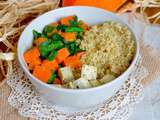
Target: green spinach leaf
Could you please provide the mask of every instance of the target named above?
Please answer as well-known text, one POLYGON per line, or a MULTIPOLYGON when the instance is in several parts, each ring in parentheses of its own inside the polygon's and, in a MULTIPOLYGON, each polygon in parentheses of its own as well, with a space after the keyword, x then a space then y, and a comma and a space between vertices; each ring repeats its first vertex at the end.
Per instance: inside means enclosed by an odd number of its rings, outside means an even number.
POLYGON ((64 47, 64 45, 62 41, 52 41, 52 43, 47 46, 50 51, 55 50, 56 50, 60 49, 64 47))
POLYGON ((57 33, 56 33, 52 35, 52 40, 59 41, 59 40, 62 41, 65 39, 60 35, 57 33))
POLYGON ((65 30, 68 26, 64 25, 59 25, 55 28, 58 30, 60 30, 64 32, 65 30))
POLYGON ((39 45, 40 54, 42 58, 47 58, 48 54, 49 56, 50 51, 48 47, 51 42, 50 41, 46 41, 42 43, 39 45))
POLYGON ((77 32, 77 37, 76 35, 77 39, 82 39, 82 32, 77 32))
POLYGON ((78 21, 78 17, 75 15, 73 19, 74 20, 70 20, 69 23, 71 27, 78 27, 78 23, 79 25, 78 21))
POLYGON ((54 50, 49 54, 49 55, 47 59, 50 61, 53 61, 55 57, 56 57, 58 52, 54 50))
POLYGON ((78 45, 74 42, 70 43, 65 46, 69 49, 70 54, 72 55, 78 52, 82 51, 84 50, 80 49, 78 45))
POLYGON ((35 30, 31 31, 33 32, 34 40, 40 37, 42 36, 40 35, 43 35, 35 30))
POLYGON ((66 29, 65 27, 65 32, 83 32, 84 31, 83 28, 75 27, 67 27, 66 29))
POLYGON ((44 34, 51 33, 55 28, 55 27, 47 25, 47 26, 44 27, 43 32, 44 34))

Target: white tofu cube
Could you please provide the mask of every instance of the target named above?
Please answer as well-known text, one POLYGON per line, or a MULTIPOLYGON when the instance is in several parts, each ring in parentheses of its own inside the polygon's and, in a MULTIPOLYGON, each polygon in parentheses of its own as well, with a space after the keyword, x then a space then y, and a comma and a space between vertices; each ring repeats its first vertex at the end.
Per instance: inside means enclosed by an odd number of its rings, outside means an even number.
POLYGON ((62 67, 64 68, 60 68, 59 73, 59 75, 61 79, 64 83, 69 82, 74 80, 74 77, 72 71, 70 67, 62 67))
POLYGON ((117 77, 113 76, 115 75, 108 74, 104 76, 100 81, 101 83, 105 83, 109 82, 117 77))
POLYGON ((97 68, 93 66, 87 65, 83 65, 82 68, 81 77, 86 79, 89 80, 95 80, 97 77, 97 68))
POLYGON ((80 78, 78 79, 74 81, 73 80, 73 84, 74 88, 78 88, 82 89, 86 88, 90 88, 91 86, 88 80, 87 80, 83 78, 80 78))

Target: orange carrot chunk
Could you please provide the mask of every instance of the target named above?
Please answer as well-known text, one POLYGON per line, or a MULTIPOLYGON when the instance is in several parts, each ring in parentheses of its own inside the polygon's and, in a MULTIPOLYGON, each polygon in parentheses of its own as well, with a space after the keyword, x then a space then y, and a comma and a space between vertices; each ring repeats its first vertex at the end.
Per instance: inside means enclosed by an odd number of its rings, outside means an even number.
POLYGON ((46 83, 47 83, 50 78, 52 72, 50 72, 52 71, 42 66, 36 66, 33 71, 33 75, 39 79, 40 80, 46 83))
POLYGON ((36 66, 41 65, 41 60, 38 56, 38 58, 29 63, 28 68, 29 66, 29 70, 33 70, 36 66))
POLYGON ((39 49, 37 47, 33 47, 33 48, 29 50, 24 53, 24 58, 26 62, 26 63, 30 63, 39 57, 40 55, 39 49))
POLYGON ((57 55, 56 58, 55 58, 58 63, 58 64, 64 61, 70 54, 67 48, 63 48, 59 50, 57 55))
POLYGON ((34 41, 35 45, 38 46, 43 42, 47 40, 47 39, 43 37, 40 37, 35 40, 34 41))
POLYGON ((65 33, 61 33, 61 34, 64 38, 66 41, 72 42, 76 40, 76 33, 74 32, 67 32, 65 33))
POLYGON ((33 48, 32 57, 36 59, 36 58, 40 57, 40 52, 38 48, 39 47, 35 47, 33 48))
POLYGON ((55 78, 53 82, 53 84, 62 84, 61 80, 57 78, 55 78))
POLYGON ((51 61, 45 60, 42 62, 42 66, 46 67, 47 69, 56 71, 58 68, 58 64, 56 60, 51 61))
POLYGON ((29 50, 24 53, 24 58, 26 63, 31 63, 33 59, 32 60, 31 54, 32 56, 32 50, 29 50))
POLYGON ((74 16, 67 16, 69 17, 61 18, 60 20, 60 24, 66 25, 70 25, 69 22, 69 21, 74 19, 74 16))
POLYGON ((72 56, 70 56, 65 59, 63 63, 65 66, 70 66, 72 68, 77 68, 81 66, 80 58, 78 56, 74 55, 72 56))

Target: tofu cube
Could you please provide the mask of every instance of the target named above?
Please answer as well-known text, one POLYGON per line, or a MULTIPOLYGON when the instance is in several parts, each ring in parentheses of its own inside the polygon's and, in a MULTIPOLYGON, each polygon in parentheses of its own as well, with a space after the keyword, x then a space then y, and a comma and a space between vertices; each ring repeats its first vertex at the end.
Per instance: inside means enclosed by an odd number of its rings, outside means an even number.
POLYGON ((72 71, 70 67, 64 67, 59 69, 59 73, 58 73, 61 79, 64 83, 69 82, 74 80, 74 77, 72 71))
POLYGON ((88 80, 87 80, 83 78, 80 78, 78 79, 74 81, 73 80, 73 84, 74 88, 84 89, 85 88, 90 88, 91 86, 88 80))
POLYGON ((95 80, 97 77, 97 68, 93 66, 87 65, 83 65, 82 68, 81 77, 86 79, 89 80, 95 80))

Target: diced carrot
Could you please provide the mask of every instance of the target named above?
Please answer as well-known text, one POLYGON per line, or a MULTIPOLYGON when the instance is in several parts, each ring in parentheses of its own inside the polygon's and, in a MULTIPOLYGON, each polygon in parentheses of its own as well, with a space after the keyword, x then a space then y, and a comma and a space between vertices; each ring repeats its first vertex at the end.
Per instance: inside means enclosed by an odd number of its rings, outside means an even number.
POLYGON ((33 48, 29 50, 24 53, 24 58, 26 62, 26 63, 30 63, 39 57, 40 55, 39 49, 37 47, 33 47, 33 48))
POLYGON ((89 28, 89 27, 84 21, 80 20, 79 23, 79 27, 83 28, 85 31, 90 29, 89 28))
POLYGON ((40 80, 46 83, 47 83, 52 73, 51 70, 47 69, 46 67, 40 66, 36 66, 33 71, 33 75, 39 79, 40 80))
POLYGON ((42 62, 42 66, 46 67, 47 69, 56 71, 58 68, 58 64, 56 60, 51 61, 45 60, 42 62))
POLYGON ((60 34, 64 37, 64 38, 67 42, 68 41, 72 42, 76 40, 76 33, 74 32, 68 32, 64 33, 64 32, 60 34))
POLYGON ((33 51, 32 54, 33 58, 38 58, 40 56, 40 52, 38 48, 39 47, 34 47, 32 51, 33 51))
POLYGON ((26 63, 31 63, 32 61, 31 53, 32 55, 32 50, 29 50, 24 53, 24 58, 26 63))
POLYGON ((47 39, 43 37, 40 37, 35 40, 34 39, 34 43, 36 44, 37 47, 39 45, 43 42, 47 40, 47 39))
POLYGON ((69 21, 74 19, 74 16, 68 16, 64 18, 62 18, 60 19, 60 23, 64 25, 69 25, 69 21))
POLYGON ((65 59, 63 63, 65 66, 70 66, 72 68, 77 68, 81 66, 81 62, 79 56, 73 55, 74 56, 70 56, 65 59))
POLYGON ((33 70, 34 68, 35 67, 39 65, 41 65, 41 60, 38 56, 38 58, 34 60, 28 64, 29 70, 33 70))
POLYGON ((62 84, 61 80, 57 78, 55 78, 53 82, 53 84, 62 84))
POLYGON ((70 54, 67 48, 63 48, 59 50, 57 55, 56 58, 55 58, 58 63, 58 64, 64 61, 70 54))
POLYGON ((80 58, 87 53, 83 51, 81 52, 76 53, 76 57, 77 56, 80 58))

